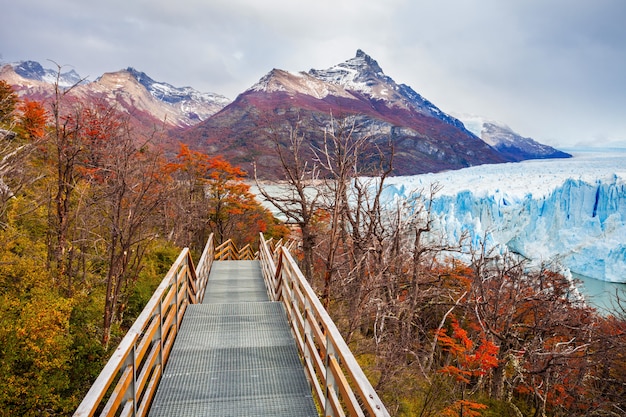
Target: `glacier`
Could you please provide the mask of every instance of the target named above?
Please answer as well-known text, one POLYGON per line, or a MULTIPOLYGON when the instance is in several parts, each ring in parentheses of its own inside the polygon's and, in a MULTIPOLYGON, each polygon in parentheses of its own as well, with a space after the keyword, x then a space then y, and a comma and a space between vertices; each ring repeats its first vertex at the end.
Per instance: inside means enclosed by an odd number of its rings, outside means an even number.
POLYGON ((626 149, 570 149, 574 157, 569 159, 535 160, 513 163, 476 166, 460 170, 412 176, 387 178, 385 196, 388 201, 400 198, 409 198, 436 183, 442 188, 431 202, 435 228, 452 244, 457 243, 464 232, 469 234, 471 245, 485 245, 489 248, 505 247, 537 264, 547 262, 559 265, 565 272, 605 281, 626 283, 626 149))

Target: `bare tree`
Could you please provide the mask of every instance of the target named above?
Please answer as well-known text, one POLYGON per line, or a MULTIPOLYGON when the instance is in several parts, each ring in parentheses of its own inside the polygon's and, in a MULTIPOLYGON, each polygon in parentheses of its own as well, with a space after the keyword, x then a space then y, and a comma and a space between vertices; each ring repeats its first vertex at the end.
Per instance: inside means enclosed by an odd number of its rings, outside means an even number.
MULTIPOLYGON (((329 217, 328 231, 324 236, 324 245, 320 249, 321 256, 324 261, 324 276, 322 296, 323 303, 328 306, 331 300, 331 293, 334 280, 340 275, 339 284, 344 294, 351 294, 348 298, 349 310, 348 317, 353 319, 359 316, 371 293, 381 278, 380 269, 370 267, 376 264, 382 265, 382 242, 386 239, 387 231, 381 200, 386 178, 392 173, 393 149, 390 143, 386 143, 387 149, 381 149, 363 127, 359 123, 359 117, 353 116, 336 119, 331 115, 330 121, 324 132, 323 144, 315 150, 315 158, 324 173, 328 173, 325 181, 323 206, 329 217)), ((350 325, 349 329, 354 329, 354 325, 350 325)))
POLYGON ((298 120, 295 125, 288 128, 286 144, 282 138, 279 131, 272 131, 270 137, 274 144, 281 166, 285 181, 275 185, 272 190, 261 184, 255 168, 255 181, 261 195, 268 201, 286 218, 288 223, 292 223, 298 226, 302 235, 303 269, 306 277, 311 283, 313 279, 314 250, 317 237, 314 222, 319 213, 321 192, 318 166, 305 159, 306 135, 300 131, 300 124, 298 120))
MULTIPOLYGON (((82 80, 67 89, 61 88, 60 81, 62 66, 55 63, 57 67, 57 76, 54 85, 54 96, 51 103, 52 128, 48 142, 52 148, 55 173, 56 184, 51 202, 54 207, 54 215, 50 215, 51 232, 48 239, 49 260, 54 266, 56 273, 57 281, 70 276, 67 274, 70 244, 69 239, 71 212, 71 203, 78 179, 76 170, 82 150, 81 137, 82 126, 81 107, 70 93, 82 80)), ((71 284, 68 284, 68 291, 71 291, 71 284)))
POLYGON ((132 129, 129 118, 110 106, 97 106, 84 113, 83 123, 88 127, 82 139, 88 146, 81 167, 82 178, 88 183, 90 217, 99 219, 99 225, 92 225, 91 234, 97 245, 103 247, 103 261, 106 266, 106 287, 103 317, 103 345, 108 346, 111 327, 116 320, 121 320, 128 300, 141 268, 143 256, 148 242, 156 237, 157 229, 156 224, 159 212, 170 190, 169 176, 160 153, 149 148, 154 134, 143 136, 132 129))

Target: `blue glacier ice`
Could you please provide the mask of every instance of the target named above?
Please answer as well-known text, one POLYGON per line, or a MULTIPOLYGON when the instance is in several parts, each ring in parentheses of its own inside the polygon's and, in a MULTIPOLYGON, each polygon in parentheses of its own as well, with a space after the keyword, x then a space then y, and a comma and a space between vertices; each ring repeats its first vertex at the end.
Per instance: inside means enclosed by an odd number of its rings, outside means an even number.
POLYGON ((456 171, 407 177, 390 178, 386 192, 386 198, 407 197, 417 191, 427 189, 431 183, 438 183, 443 188, 432 202, 436 228, 453 244, 467 230, 472 244, 502 245, 534 262, 554 262, 576 274, 612 282, 626 282, 626 150, 607 152, 586 152, 578 153, 574 150, 574 158, 566 160, 528 161, 520 163, 479 166, 456 171))

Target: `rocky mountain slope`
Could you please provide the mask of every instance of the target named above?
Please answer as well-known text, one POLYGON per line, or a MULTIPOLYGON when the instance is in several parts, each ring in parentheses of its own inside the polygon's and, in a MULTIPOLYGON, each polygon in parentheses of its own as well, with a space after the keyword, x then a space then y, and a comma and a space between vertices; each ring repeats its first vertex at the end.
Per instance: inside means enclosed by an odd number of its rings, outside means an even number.
POLYGON ((406 175, 460 168, 480 164, 505 162, 509 160, 466 129, 460 121, 446 114, 406 85, 398 84, 385 74, 375 60, 359 50, 354 58, 325 70, 294 73, 276 69, 271 71, 222 110, 210 118, 185 132, 181 139, 204 151, 223 154, 230 160, 249 171, 255 162, 261 176, 274 177, 281 169, 275 149, 276 143, 286 144, 289 132, 296 126, 307 141, 307 147, 320 147, 324 131, 330 124, 331 115, 336 121, 350 117, 356 121, 356 134, 365 135, 389 156, 393 149, 393 174, 406 175))
POLYGON ((478 116, 463 115, 458 117, 468 129, 511 161, 519 161, 531 159, 569 158, 571 155, 544 144, 538 142, 531 138, 521 136, 506 125, 495 121, 490 121, 478 116))
POLYGON ((104 99, 112 104, 116 102, 119 107, 133 116, 136 121, 147 126, 164 126, 168 128, 182 128, 192 126, 206 119, 223 108, 230 100, 218 94, 202 93, 190 87, 177 88, 166 83, 156 82, 144 73, 131 68, 104 74, 92 82, 83 79, 73 70, 67 72, 45 69, 38 63, 31 61, 24 61, 19 63, 6 65, 0 69, 0 78, 13 85, 19 95, 40 100, 49 100, 54 94, 54 86, 57 81, 60 88, 73 88, 72 94, 81 99, 86 100, 104 99))
POLYGON ((355 57, 326 69, 297 73, 274 69, 232 101, 218 94, 202 93, 190 87, 175 87, 167 83, 155 81, 143 72, 130 68, 104 74, 92 82, 81 78, 77 72, 45 69, 38 63, 29 60, 0 67, 0 78, 12 85, 20 95, 39 100, 48 100, 53 96, 55 82, 62 88, 72 88, 72 94, 83 100, 104 100, 131 114, 135 124, 146 129, 165 128, 169 135, 160 144, 173 152, 180 140, 199 150, 214 154, 222 154, 231 162, 250 172, 255 163, 261 177, 279 177, 280 165, 276 150, 277 144, 287 145, 289 135, 294 131, 305 138, 304 157, 313 159, 313 149, 321 147, 325 129, 350 120, 356 136, 367 136, 369 142, 380 150, 386 160, 393 153, 393 173, 398 176, 454 169, 477 165, 529 159, 565 157, 569 155, 517 134, 502 124, 487 122, 477 125, 476 120, 460 120, 442 111, 407 85, 397 83, 387 75, 373 58, 359 49, 355 57))

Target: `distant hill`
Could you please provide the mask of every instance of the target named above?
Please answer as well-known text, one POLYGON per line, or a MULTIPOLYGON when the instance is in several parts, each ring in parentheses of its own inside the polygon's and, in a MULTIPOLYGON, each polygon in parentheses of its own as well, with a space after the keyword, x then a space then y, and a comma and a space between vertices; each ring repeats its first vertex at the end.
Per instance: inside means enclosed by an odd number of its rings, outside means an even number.
POLYGON ((569 158, 571 155, 544 144, 538 142, 531 138, 523 137, 504 124, 494 121, 487 120, 478 116, 463 115, 458 117, 471 131, 511 161, 519 161, 531 159, 540 159, 569 158))

